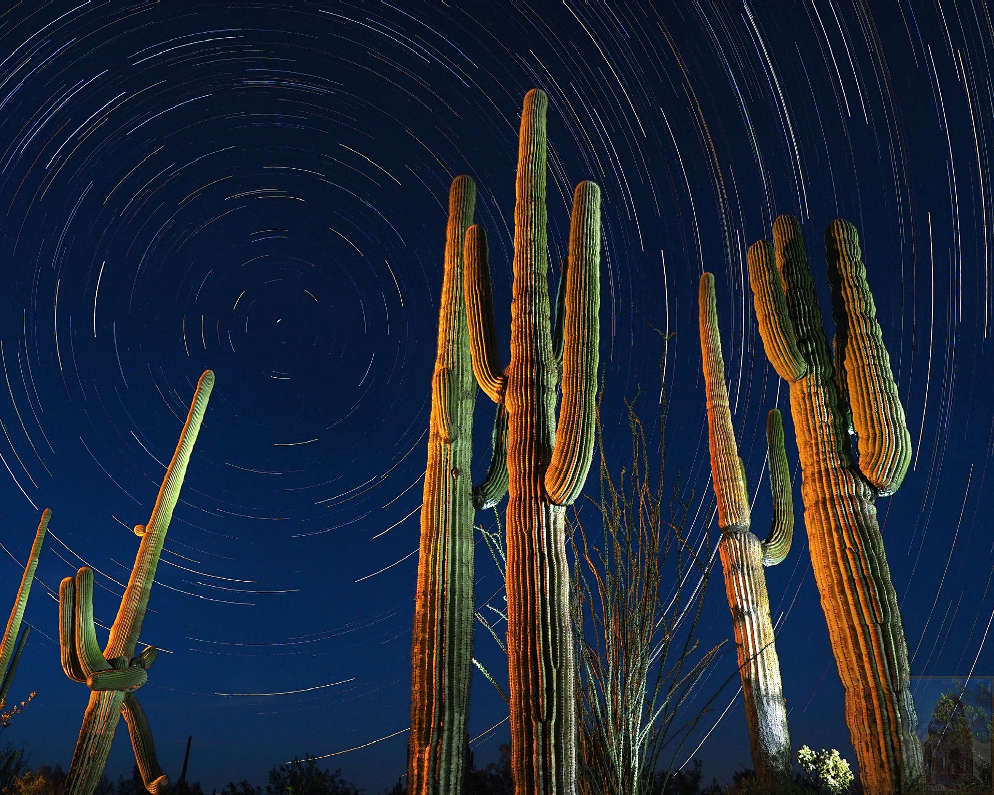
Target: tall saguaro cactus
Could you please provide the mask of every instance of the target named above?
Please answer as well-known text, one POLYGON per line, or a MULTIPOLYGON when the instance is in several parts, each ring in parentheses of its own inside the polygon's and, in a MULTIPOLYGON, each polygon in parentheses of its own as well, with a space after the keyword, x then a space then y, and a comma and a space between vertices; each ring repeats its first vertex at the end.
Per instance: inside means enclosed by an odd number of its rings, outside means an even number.
POLYGON ((917 719, 911 695, 907 648, 895 590, 892 583, 874 503, 877 496, 894 492, 903 480, 910 460, 910 439, 877 319, 854 225, 839 218, 826 230, 826 254, 836 322, 834 368, 798 220, 782 215, 773 224, 773 244, 760 240, 748 250, 749 272, 761 334, 767 355, 779 375, 787 381, 802 469, 802 492, 811 558, 838 670, 845 692, 846 718, 857 755, 864 791, 879 794, 913 791, 922 781, 922 750, 916 734, 917 719), (847 434, 851 417, 858 440, 856 461, 847 434))
POLYGON ((432 383, 432 400, 421 524, 421 537, 414 626, 412 637, 411 726, 409 738, 408 793, 423 795, 442 795, 461 792, 465 759, 465 733, 472 659, 474 551, 474 508, 492 506, 502 498, 507 485, 506 464, 500 445, 503 439, 500 413, 495 438, 495 463, 483 484, 474 489, 471 482, 472 432, 476 391, 468 339, 463 284, 463 240, 474 214, 476 187, 470 176, 459 176, 453 181, 450 190, 436 361, 432 383))
POLYGON ((42 513, 35 537, 23 573, 15 601, 12 607, 0 647, 0 707, 4 706, 17 665, 30 633, 30 627, 26 626, 21 632, 21 626, 41 551, 51 516, 51 509, 45 509, 42 513))
POLYGON ((729 606, 731 611, 753 761, 758 781, 771 788, 788 783, 791 775, 791 752, 786 710, 763 566, 779 564, 789 552, 793 529, 793 509, 780 412, 774 409, 768 413, 767 428, 771 488, 775 515, 770 535, 764 543, 751 531, 750 509, 742 462, 739 457, 731 418, 717 317, 713 274, 703 273, 699 289, 699 326, 708 420, 711 466, 721 534, 719 545, 729 606))
POLYGON ((93 618, 93 572, 86 566, 61 582, 59 595, 60 643, 63 670, 70 679, 87 684, 91 692, 65 785, 65 795, 90 795, 94 791, 104 769, 119 719, 123 715, 127 724, 136 760, 147 790, 154 794, 168 787, 168 780, 157 762, 148 722, 134 692, 147 681, 147 670, 157 655, 155 647, 146 647, 139 655, 135 653, 155 574, 165 538, 214 384, 214 373, 208 369, 201 376, 177 446, 164 478, 148 523, 134 528, 141 540, 133 569, 105 648, 102 654, 97 641, 93 618))
POLYGON ((564 280, 564 309, 550 329, 546 219, 546 119, 548 100, 543 91, 533 88, 524 99, 520 131, 516 189, 510 364, 503 370, 496 346, 486 235, 478 224, 469 229, 465 240, 466 300, 474 374, 482 390, 508 413, 508 503, 506 521, 509 680, 512 768, 517 792, 538 795, 574 792, 576 773, 575 669, 569 601, 569 577, 565 546, 565 509, 579 497, 589 469, 594 444, 599 332, 600 189, 587 180, 575 188, 564 280), (562 399, 557 430, 555 408, 561 366, 562 399))

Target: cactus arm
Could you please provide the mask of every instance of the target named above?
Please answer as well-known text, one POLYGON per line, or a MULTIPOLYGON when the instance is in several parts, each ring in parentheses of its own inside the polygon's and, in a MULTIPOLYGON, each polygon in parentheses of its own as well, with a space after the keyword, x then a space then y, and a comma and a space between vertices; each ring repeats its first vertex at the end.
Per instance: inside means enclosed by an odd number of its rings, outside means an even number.
POLYGON ((789 470, 786 454, 781 413, 775 408, 768 413, 766 430, 770 473, 770 484, 773 507, 773 520, 770 534, 762 544, 762 561, 764 566, 774 566, 783 561, 789 553, 792 541, 794 522, 793 504, 789 470))
POLYGON ((487 239, 485 230, 480 224, 471 225, 465 234, 464 263, 465 301, 473 371, 480 388, 496 403, 501 403, 506 381, 498 352, 487 239))
POLYGON ((76 623, 75 602, 75 581, 73 577, 66 577, 60 582, 59 597, 59 640, 62 668, 68 678, 79 683, 85 683, 87 676, 82 669, 76 649, 75 628, 76 623))
POLYGON ((788 308, 781 277, 774 265, 774 251, 769 242, 764 240, 754 243, 748 250, 747 255, 750 283, 752 287, 760 334, 769 360, 780 377, 789 383, 797 381, 807 373, 807 365, 797 345, 796 332, 788 308))
POLYGON ((507 456, 507 441, 508 419, 507 412, 503 404, 498 404, 492 436, 492 455, 487 474, 482 482, 473 488, 473 502, 475 510, 482 510, 495 507, 507 493, 508 483, 507 456))
POLYGON ((51 509, 45 509, 42 513, 35 537, 22 576, 15 601, 10 613, 0 648, 0 677, 4 676, 8 668, 28 600, 36 569, 51 515, 51 509))
POLYGON ((105 767, 117 726, 121 717, 121 709, 125 696, 124 691, 91 691, 65 784, 64 795, 89 795, 94 792, 105 767))
POLYGON ((563 362, 561 410, 553 454, 545 475, 545 485, 548 497, 556 505, 571 505, 580 495, 591 464, 595 438, 597 377, 599 334, 599 279, 601 226, 600 213, 600 189, 594 182, 584 181, 576 187, 570 228, 569 265, 566 274, 565 306, 562 337, 563 362))
POLYGON ((139 548, 134 567, 112 627, 104 656, 109 659, 117 657, 131 658, 134 654, 148 602, 159 558, 197 436, 199 432, 214 382, 214 373, 208 369, 201 376, 179 441, 163 481, 139 548))
POLYGON ((563 359, 563 336, 566 305, 566 275, 570 258, 566 257, 563 262, 558 282, 555 314, 553 320, 552 338, 553 354, 557 367, 561 370, 563 359))
POLYGON ((901 485, 911 460, 911 440, 876 313, 875 303, 868 285, 856 227, 848 221, 837 219, 827 229, 825 239, 829 278, 833 296, 833 311, 837 328, 838 356, 843 363, 853 424, 858 439, 859 469, 879 494, 892 494, 901 485))
POLYGON ((156 756, 153 739, 147 719, 139 702, 133 693, 128 693, 123 700, 121 711, 128 728, 134 754, 146 790, 154 795, 167 789, 170 781, 162 770, 156 756))
POLYGON ((8 693, 21 656, 31 631, 30 625, 25 625, 18 638, 14 653, 6 672, 0 685, 0 708, 5 705, 8 693))
POLYGON ((75 609, 76 617, 74 634, 76 647, 77 659, 88 682, 95 673, 110 669, 110 665, 102 654, 96 636, 93 615, 92 601, 93 589, 93 571, 88 567, 81 567, 77 573, 75 583, 75 609))
POLYGON ((713 485, 717 499, 719 525, 723 530, 746 529, 750 527, 750 508, 731 418, 718 325, 713 274, 705 272, 701 277, 699 287, 699 325, 706 399, 713 485))

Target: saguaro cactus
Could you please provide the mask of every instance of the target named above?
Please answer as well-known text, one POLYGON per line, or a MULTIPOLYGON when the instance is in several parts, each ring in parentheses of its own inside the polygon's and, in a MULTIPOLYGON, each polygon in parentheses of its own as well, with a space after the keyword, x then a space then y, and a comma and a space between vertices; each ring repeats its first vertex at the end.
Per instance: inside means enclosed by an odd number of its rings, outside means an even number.
POLYGON ((41 551, 51 516, 51 509, 45 509, 42 514, 24 570, 15 601, 12 607, 0 647, 0 707, 3 707, 19 660, 30 633, 29 625, 20 631, 23 618, 41 551))
POLYGON ((147 681, 147 670, 157 655, 155 647, 147 647, 136 657, 135 652, 163 544, 214 383, 214 373, 209 370, 202 374, 177 446, 161 486, 149 522, 134 528, 141 540, 133 569, 104 651, 99 650, 93 619, 93 572, 86 566, 61 582, 59 595, 60 643, 63 670, 70 679, 87 684, 91 692, 65 785, 66 795, 91 795, 103 771, 119 719, 123 713, 146 790, 155 794, 169 785, 157 762, 148 722, 134 692, 147 681))
POLYGON ((835 352, 836 372, 823 329, 822 318, 797 219, 782 215, 773 223, 773 244, 760 240, 748 250, 749 272, 761 334, 768 357, 779 375, 787 381, 802 469, 802 491, 812 564, 839 674, 845 691, 846 717, 857 756, 864 791, 879 794, 909 792, 921 784, 922 752, 916 733, 917 719, 909 687, 910 672, 903 628, 874 506, 875 497, 898 489, 910 461, 910 439, 868 286, 855 226, 839 218, 826 231, 826 254, 836 320, 835 352), (854 462, 848 434, 850 416, 858 441, 858 458, 854 462))
POLYGON ((486 237, 482 228, 475 224, 465 235, 466 299, 474 375, 485 393, 508 412, 508 501, 506 520, 509 684, 512 767, 517 792, 538 795, 574 792, 576 759, 575 672, 568 587, 569 577, 565 546, 565 508, 578 498, 590 467, 594 442, 599 330, 600 190, 593 182, 581 182, 575 190, 570 229, 569 252, 564 275, 564 310, 557 316, 555 332, 550 327, 546 217, 546 118, 548 98, 535 88, 525 96, 520 131, 516 189, 510 364, 503 370, 497 353, 486 237), (556 389, 562 367, 562 400, 558 430, 555 415, 556 389))
POLYGON ((450 191, 436 362, 432 382, 432 400, 421 524, 421 538, 414 626, 412 637, 411 722, 409 741, 408 792, 419 795, 461 793, 466 743, 465 730, 472 660, 474 549, 474 508, 495 506, 506 490, 507 474, 500 412, 495 437, 494 465, 483 484, 474 490, 471 483, 472 431, 476 391, 468 339, 463 284, 463 239, 473 219, 476 191, 472 178, 463 175, 454 179, 450 191))
POLYGON ((758 782, 773 789, 790 781, 791 753, 786 710, 763 566, 779 564, 789 552, 793 530, 793 510, 781 415, 776 408, 768 412, 767 436, 770 464, 770 482, 774 508, 774 520, 769 538, 763 543, 751 531, 750 509, 742 462, 739 457, 731 419, 717 317, 713 274, 703 273, 699 289, 699 323, 708 420, 711 466, 721 534, 719 546, 733 626, 752 754, 758 782))

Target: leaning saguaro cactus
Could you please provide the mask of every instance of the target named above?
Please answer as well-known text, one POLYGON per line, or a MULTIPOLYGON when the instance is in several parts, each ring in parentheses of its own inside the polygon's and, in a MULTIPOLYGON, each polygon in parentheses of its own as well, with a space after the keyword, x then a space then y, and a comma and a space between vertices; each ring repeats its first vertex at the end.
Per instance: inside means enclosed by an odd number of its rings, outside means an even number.
POLYGON ((858 758, 863 790, 879 795, 911 791, 922 783, 922 750, 916 734, 917 719, 909 687, 910 671, 902 622, 874 506, 875 497, 897 490, 910 462, 910 439, 877 319, 854 225, 840 218, 828 226, 825 239, 836 326, 834 365, 822 325, 822 318, 797 219, 782 215, 773 223, 773 244, 760 240, 748 250, 749 273, 760 330, 767 355, 779 375, 788 382, 802 470, 802 492, 811 558, 838 670, 845 692, 846 718, 858 758), (858 459, 854 460, 848 436, 850 420, 858 439, 858 459))
POLYGON ((51 509, 45 509, 42 513, 33 544, 26 562, 16 598, 9 617, 0 647, 0 707, 4 706, 9 689, 21 655, 30 633, 30 627, 26 626, 20 631, 23 618, 41 551, 51 516, 51 509))
POLYGON ((503 370, 497 350, 486 238, 483 228, 475 224, 466 234, 466 301, 474 372, 481 389, 508 413, 508 501, 506 520, 509 684, 512 767, 517 792, 538 795, 574 792, 576 774, 575 671, 569 598, 569 577, 565 546, 565 508, 579 497, 591 462, 594 443, 599 330, 600 190, 594 182, 581 182, 575 190, 562 306, 552 331, 547 278, 548 258, 546 224, 546 118, 548 98, 535 88, 525 96, 521 121, 516 186, 510 364, 503 370), (562 367, 562 402, 557 430, 554 405, 562 367))
POLYGON ((451 184, 435 369, 432 381, 432 401, 421 522, 421 536, 414 627, 412 635, 411 726, 409 737, 408 792, 414 795, 461 793, 466 745, 465 731, 472 660, 474 549, 474 508, 492 507, 503 497, 507 483, 506 459, 500 447, 504 438, 502 418, 498 411, 494 464, 484 483, 474 490, 471 479, 473 413, 476 395, 468 337, 463 286, 463 239, 473 219, 476 191, 472 178, 460 175, 451 184))
POLYGON ((75 577, 67 577, 60 583, 59 602, 60 645, 63 670, 70 679, 87 684, 91 692, 65 785, 65 795, 91 795, 103 771, 119 719, 123 715, 127 724, 136 760, 147 790, 155 794, 169 785, 158 764, 148 723, 134 692, 147 681, 147 670, 157 655, 155 647, 147 647, 136 657, 135 652, 163 544, 214 383, 214 373, 209 370, 202 374, 177 446, 164 478, 148 523, 136 526, 135 531, 142 538, 131 575, 103 653, 99 648, 93 620, 93 572, 87 567, 80 568, 75 577))
POLYGON ((786 710, 763 566, 779 564, 789 552, 793 530, 793 508, 780 411, 771 409, 766 423, 774 517, 771 533, 764 543, 752 532, 749 501, 742 462, 739 457, 731 418, 717 317, 713 274, 703 273, 699 289, 699 323, 708 420, 711 466, 721 534, 719 545, 729 606, 731 611, 753 761, 758 783, 774 789, 789 782, 791 774, 791 752, 786 710))

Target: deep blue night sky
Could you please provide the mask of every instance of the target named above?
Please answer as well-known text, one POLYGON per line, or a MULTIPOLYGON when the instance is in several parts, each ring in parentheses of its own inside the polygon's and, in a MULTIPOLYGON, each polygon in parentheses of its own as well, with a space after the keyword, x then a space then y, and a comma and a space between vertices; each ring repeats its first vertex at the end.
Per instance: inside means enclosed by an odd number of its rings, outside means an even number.
MULTIPOLYGON (((715 271, 734 423, 756 500, 753 527, 766 533, 765 414, 774 405, 787 409, 786 390, 762 353, 745 272, 745 250, 783 212, 800 216, 828 318, 821 233, 839 214, 855 221, 915 449, 902 490, 877 504, 915 675, 991 676, 991 496, 994 192, 992 183, 994 23, 982 0, 596 3, 146 2, 23 2, 0 13, 0 362, 0 542, 22 563, 43 506, 54 512, 26 619, 35 630, 10 695, 39 694, 0 739, 28 748, 33 762, 68 765, 88 693, 59 669, 55 590, 84 561, 97 571, 96 619, 109 625, 138 545, 130 527, 147 519, 200 372, 212 368, 217 382, 160 564, 142 640, 165 649, 141 694, 164 768, 176 777, 187 735, 194 735, 190 777, 211 788, 232 779, 262 780, 269 767, 306 754, 325 755, 387 739, 327 760, 371 793, 390 786, 405 767, 411 620, 448 184, 462 172, 479 184, 478 217, 490 234, 499 333, 507 335, 517 127, 523 95, 537 85, 550 96, 550 260, 561 262, 573 185, 589 177, 603 189, 601 355, 608 454, 620 464, 627 443, 622 400, 641 387, 646 417, 655 416, 659 357, 665 352, 667 478, 691 504, 690 540, 716 542, 697 328, 697 276, 715 271), (673 334, 664 349, 654 328, 673 334)), ((794 745, 837 748, 854 761, 802 526, 797 451, 785 409, 798 527, 790 559, 767 574, 794 745)), ((673 763, 683 764, 699 741, 706 779, 751 765, 731 642, 700 695, 727 684, 673 763)), ((473 738, 503 720, 506 708, 482 677, 474 678, 470 722, 473 738)), ((704 644, 732 637, 718 565, 700 627, 704 644)), ((479 546, 477 592, 480 602, 501 588, 489 558, 479 546)), ((122 726, 107 766, 111 777, 131 770, 132 751, 122 726)), ((478 764, 493 760, 508 731, 505 723, 473 744, 478 764)), ((478 400, 478 467, 488 458, 491 405, 478 400)), ((12 598, 21 567, 2 556, 0 605, 12 598)), ((500 650, 479 631, 476 655, 499 671, 500 650)))

